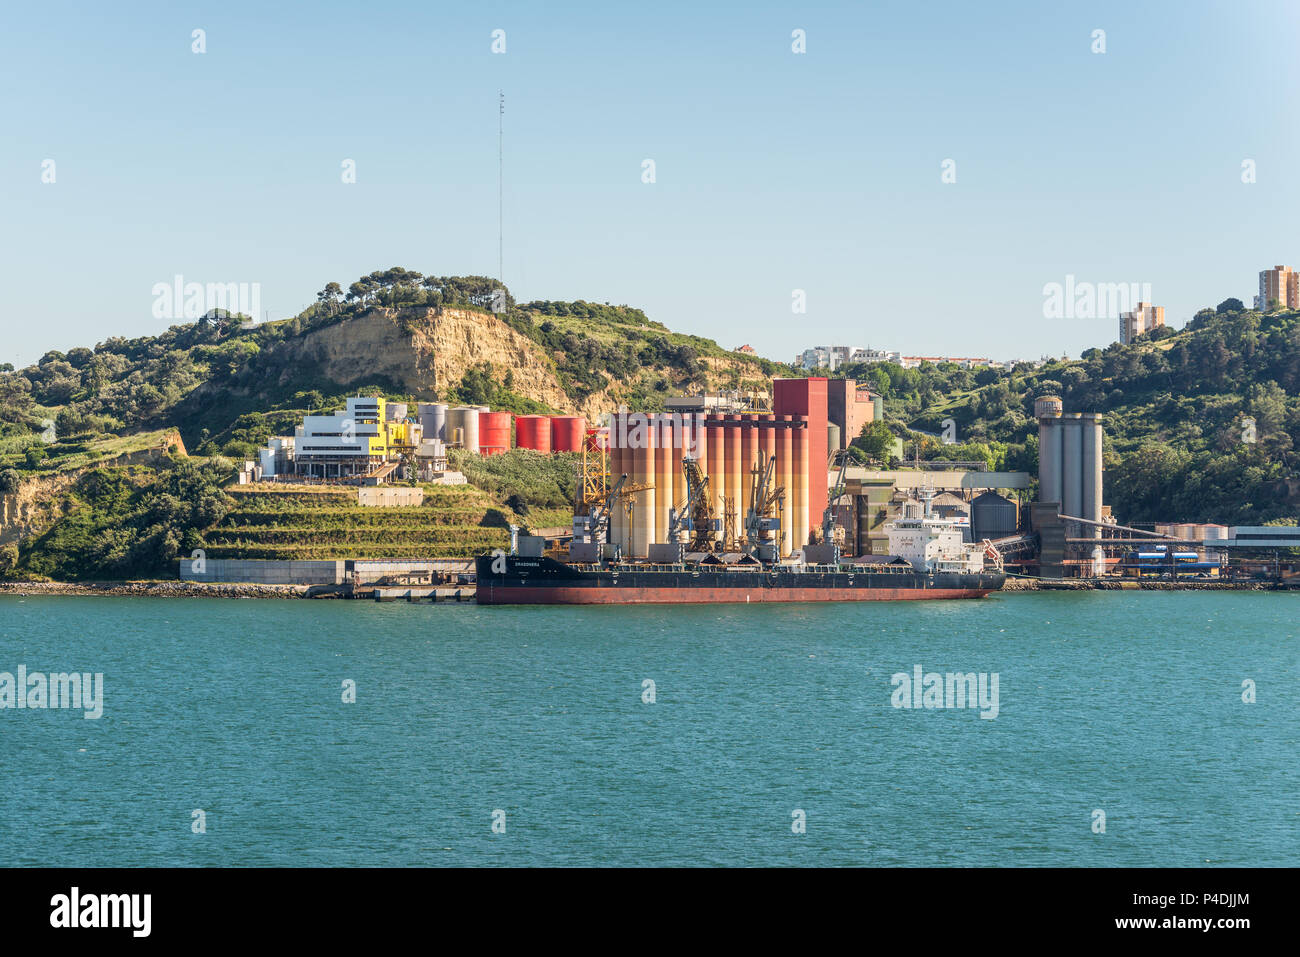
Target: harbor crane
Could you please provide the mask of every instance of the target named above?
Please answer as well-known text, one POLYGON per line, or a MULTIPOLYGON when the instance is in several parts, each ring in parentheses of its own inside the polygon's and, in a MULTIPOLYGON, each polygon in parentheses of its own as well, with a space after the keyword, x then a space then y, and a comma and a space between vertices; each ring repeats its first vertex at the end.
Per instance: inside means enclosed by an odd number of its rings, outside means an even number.
POLYGON ((709 478, 700 467, 698 460, 691 456, 683 456, 682 467, 687 489, 686 495, 670 513, 670 521, 667 538, 668 542, 677 542, 682 531, 687 530, 691 532, 688 550, 699 552, 712 550, 714 546, 713 536, 718 524, 712 515, 708 502, 709 478))
POLYGON ((584 517, 583 540, 590 542, 602 542, 607 540, 610 518, 620 497, 625 500, 630 515, 636 493, 653 487, 652 485, 632 483, 628 481, 628 476, 625 472, 605 493, 602 499, 590 505, 588 512, 584 517))
POLYGON ((840 460, 839 472, 835 483, 828 492, 827 504, 823 513, 820 542, 824 544, 841 544, 834 541, 837 530, 842 538, 843 530, 836 526, 834 519, 834 510, 836 502, 845 493, 847 488, 845 479, 846 471, 850 456, 847 450, 837 450, 832 452, 828 460, 828 470, 833 467, 837 456, 840 460))
POLYGON ((745 550, 765 563, 778 560, 778 547, 775 539, 766 537, 770 533, 780 531, 781 527, 785 488, 780 486, 773 487, 773 475, 775 467, 775 457, 760 449, 752 474, 750 505, 745 517, 745 550))

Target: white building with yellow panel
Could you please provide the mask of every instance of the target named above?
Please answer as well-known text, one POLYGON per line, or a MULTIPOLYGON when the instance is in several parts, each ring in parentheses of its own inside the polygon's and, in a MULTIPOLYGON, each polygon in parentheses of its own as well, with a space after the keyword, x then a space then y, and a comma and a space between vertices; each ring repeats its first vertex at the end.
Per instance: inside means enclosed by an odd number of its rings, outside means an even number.
POLYGON ((331 415, 306 416, 296 431, 294 443, 294 461, 296 474, 318 478, 333 478, 368 474, 383 466, 389 458, 390 449, 385 399, 376 397, 356 397, 347 399, 345 410, 331 415))

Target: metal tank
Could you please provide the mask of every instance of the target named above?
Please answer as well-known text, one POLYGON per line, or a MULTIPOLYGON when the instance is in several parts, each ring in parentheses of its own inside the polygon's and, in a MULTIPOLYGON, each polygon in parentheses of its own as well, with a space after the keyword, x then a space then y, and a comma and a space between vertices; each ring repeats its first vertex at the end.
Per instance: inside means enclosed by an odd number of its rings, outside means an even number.
POLYGON ((479 411, 479 449, 482 455, 502 454, 511 448, 511 413, 506 411, 486 412, 479 411))
POLYGON ((552 439, 552 421, 550 417, 543 415, 521 415, 516 417, 515 422, 516 437, 515 442, 517 448, 534 450, 543 453, 549 453, 553 450, 552 439))
POLYGON ((445 430, 448 407, 445 403, 419 403, 417 407, 419 420, 422 427, 425 439, 433 439, 446 440, 445 430))

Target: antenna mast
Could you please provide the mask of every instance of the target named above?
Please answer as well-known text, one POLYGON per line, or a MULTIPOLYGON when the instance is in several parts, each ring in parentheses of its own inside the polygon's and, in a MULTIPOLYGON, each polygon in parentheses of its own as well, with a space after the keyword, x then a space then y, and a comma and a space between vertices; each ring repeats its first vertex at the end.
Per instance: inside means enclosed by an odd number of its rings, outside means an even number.
POLYGON ((504 95, 503 91, 499 91, 499 135, 498 139, 499 165, 498 200, 499 212, 498 261, 498 280, 504 288, 503 269, 503 133, 504 95))

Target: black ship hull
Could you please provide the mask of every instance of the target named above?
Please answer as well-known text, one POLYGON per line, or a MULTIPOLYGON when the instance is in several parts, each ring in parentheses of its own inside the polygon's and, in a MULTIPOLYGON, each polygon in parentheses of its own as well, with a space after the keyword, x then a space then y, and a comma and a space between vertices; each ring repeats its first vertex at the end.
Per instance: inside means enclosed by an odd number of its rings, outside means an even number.
POLYGON ((908 600, 978 598, 1001 588, 1006 578, 1002 572, 922 572, 907 566, 871 566, 866 569, 850 566, 793 566, 651 565, 628 563, 605 566, 570 565, 548 558, 528 558, 501 554, 478 557, 476 565, 476 598, 480 604, 653 604, 908 600))

